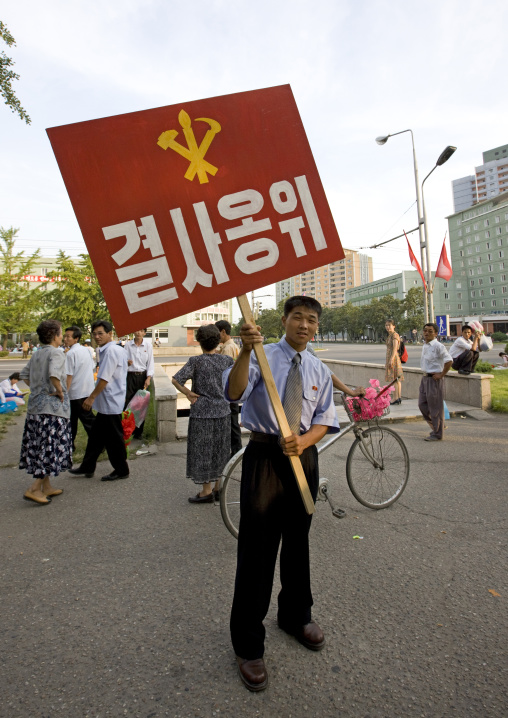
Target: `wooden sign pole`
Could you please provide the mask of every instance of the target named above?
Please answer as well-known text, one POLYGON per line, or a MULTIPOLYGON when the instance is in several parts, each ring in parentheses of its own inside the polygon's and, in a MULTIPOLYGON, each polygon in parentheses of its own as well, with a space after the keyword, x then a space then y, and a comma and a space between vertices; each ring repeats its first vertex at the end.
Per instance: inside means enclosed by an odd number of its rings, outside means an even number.
MULTIPOLYGON (((263 345, 260 342, 254 345, 254 350, 272 407, 274 411, 281 434, 285 438, 292 435, 275 383, 270 367, 267 360, 263 345)), ((308 514, 314 513, 315 507, 299 456, 290 456, 289 458, 293 472, 295 476, 301 496, 308 514)), ((256 325, 247 296, 244 294, 237 298, 242 314, 246 322, 255 326, 256 325)))

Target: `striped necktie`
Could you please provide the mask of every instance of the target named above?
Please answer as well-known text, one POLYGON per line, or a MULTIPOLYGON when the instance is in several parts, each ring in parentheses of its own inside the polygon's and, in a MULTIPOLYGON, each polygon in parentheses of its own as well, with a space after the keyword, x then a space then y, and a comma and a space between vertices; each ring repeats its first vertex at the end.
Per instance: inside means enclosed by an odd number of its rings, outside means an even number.
POLYGON ((301 355, 297 352, 292 359, 292 364, 288 373, 283 406, 285 414, 291 430, 295 435, 300 435, 300 428, 302 409, 302 380, 300 371, 301 355))

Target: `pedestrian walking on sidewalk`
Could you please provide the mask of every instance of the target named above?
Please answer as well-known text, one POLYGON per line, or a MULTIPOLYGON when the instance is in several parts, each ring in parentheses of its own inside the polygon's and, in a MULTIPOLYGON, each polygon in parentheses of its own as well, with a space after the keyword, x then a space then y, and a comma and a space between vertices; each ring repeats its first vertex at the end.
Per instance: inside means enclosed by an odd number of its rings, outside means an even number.
POLYGON ((65 329, 64 342, 68 349, 66 354, 67 390, 69 394, 71 414, 72 447, 75 452, 75 440, 78 429, 78 419, 80 420, 87 434, 90 434, 94 419, 93 410, 84 410, 83 405, 84 401, 94 389, 94 362, 88 349, 80 345, 80 339, 83 333, 78 326, 74 325, 65 329))
POLYGON ((20 373, 20 377, 31 389, 27 407, 27 412, 22 441, 19 467, 33 476, 34 481, 24 495, 25 499, 40 505, 51 504, 51 497, 62 494, 64 490, 55 488, 51 485, 50 476, 55 477, 72 466, 71 444, 70 403, 66 386, 65 354, 61 350, 63 337, 60 322, 53 320, 47 320, 40 323, 37 330, 41 346, 20 373))
POLYGON ((200 327, 195 335, 200 344, 203 354, 189 359, 185 366, 176 373, 172 379, 173 386, 188 398, 191 404, 188 429, 187 450, 187 477, 200 486, 198 493, 188 499, 190 503, 212 503, 219 490, 219 478, 231 455, 230 407, 228 402, 224 399, 222 387, 222 373, 233 364, 233 358, 215 353, 220 341, 220 333, 215 325, 211 324, 200 327), (192 389, 185 388, 185 382, 192 379, 192 389), (212 482, 216 483, 212 489, 212 482))
MULTIPOLYGON (((138 390, 148 390, 154 373, 154 364, 152 343, 145 338, 146 329, 142 329, 134 332, 134 338, 127 342, 124 349, 127 355, 127 362, 128 366, 126 396, 124 409, 126 408, 138 390)), ((133 439, 141 439, 143 434, 144 422, 133 431, 133 439)))
POLYGON ((404 380, 403 375, 402 366, 399 354, 400 338, 399 334, 395 330, 395 324, 392 318, 385 321, 385 328, 388 334, 386 346, 385 381, 392 382, 396 379, 394 386, 394 390, 392 405, 397 404, 401 404, 401 382, 404 380))
POLYGON ((425 437, 425 441, 437 441, 443 439, 444 419, 444 378, 452 364, 452 358, 444 345, 437 341, 438 331, 437 323, 427 323, 423 329, 424 343, 421 356, 421 368, 424 373, 420 384, 418 405, 422 414, 432 430, 429 436, 425 437))
POLYGON ((69 473, 80 476, 93 477, 98 458, 105 448, 114 471, 102 477, 100 481, 111 481, 128 478, 129 470, 122 426, 122 415, 126 390, 127 358, 124 349, 113 341, 113 326, 108 320, 97 320, 92 325, 92 334, 98 346, 98 356, 99 370, 95 387, 91 393, 83 402, 83 409, 88 410, 95 409, 97 413, 90 432, 84 457, 80 466, 70 469, 69 473))

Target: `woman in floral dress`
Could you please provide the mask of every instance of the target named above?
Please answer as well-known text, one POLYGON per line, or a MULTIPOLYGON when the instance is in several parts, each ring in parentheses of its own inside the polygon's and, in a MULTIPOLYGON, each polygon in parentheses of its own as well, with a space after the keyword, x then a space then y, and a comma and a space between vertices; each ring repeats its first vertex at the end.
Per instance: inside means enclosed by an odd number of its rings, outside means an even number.
POLYGON ((203 355, 191 357, 184 367, 175 374, 172 380, 173 385, 188 398, 191 404, 188 429, 187 452, 187 476, 202 488, 197 494, 188 499, 190 503, 212 503, 218 494, 219 478, 231 455, 231 434, 230 405, 224 398, 222 386, 222 373, 233 364, 233 359, 226 355, 217 354, 216 349, 220 342, 220 332, 214 324, 199 327, 196 337, 200 343, 203 355), (188 379, 192 379, 192 390, 184 386, 188 379), (213 490, 211 482, 216 482, 213 490))
POLYGON ((385 379, 388 383, 396 379, 397 380, 394 386, 395 390, 393 394, 394 399, 390 404, 401 404, 401 382, 403 378, 402 366, 398 352, 400 341, 400 337, 395 330, 395 323, 391 318, 385 322, 385 326, 388 336, 386 343, 387 348, 386 352, 385 379))
POLYGON ((61 348, 62 340, 62 331, 60 323, 54 320, 44 320, 36 329, 40 342, 40 347, 20 373, 20 377, 31 389, 27 407, 27 414, 22 441, 19 467, 33 476, 33 482, 24 494, 24 499, 43 506, 51 503, 51 497, 62 494, 64 490, 55 488, 50 484, 50 476, 56 476, 72 467, 70 416, 70 405, 66 385, 65 355, 61 348))

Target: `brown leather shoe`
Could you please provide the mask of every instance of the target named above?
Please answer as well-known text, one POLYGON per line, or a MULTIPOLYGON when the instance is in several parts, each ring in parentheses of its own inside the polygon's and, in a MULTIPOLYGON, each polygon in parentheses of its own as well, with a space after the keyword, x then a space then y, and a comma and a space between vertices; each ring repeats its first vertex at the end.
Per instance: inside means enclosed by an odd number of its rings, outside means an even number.
POLYGON ((311 650, 317 651, 322 650, 325 644, 325 639, 323 631, 315 621, 310 621, 310 622, 302 626, 295 628, 287 627, 283 624, 279 623, 280 628, 297 639, 302 645, 311 650))
POLYGON ((268 677, 263 658, 248 660, 237 656, 236 658, 238 663, 239 673, 241 679, 245 686, 251 691, 255 692, 264 690, 268 684, 268 677))

